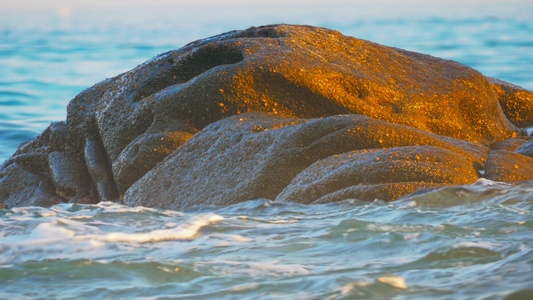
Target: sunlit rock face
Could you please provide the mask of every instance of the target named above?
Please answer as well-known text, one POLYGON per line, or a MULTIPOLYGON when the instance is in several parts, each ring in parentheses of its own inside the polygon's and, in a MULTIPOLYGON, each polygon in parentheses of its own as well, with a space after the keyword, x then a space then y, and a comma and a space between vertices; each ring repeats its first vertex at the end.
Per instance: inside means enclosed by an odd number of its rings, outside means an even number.
MULTIPOLYGON (((332 177, 313 176, 307 168, 316 162, 315 169, 326 173, 329 155, 342 155, 351 169, 342 178, 368 170, 353 162, 356 157, 362 161, 389 156, 388 148, 401 157, 393 163, 404 166, 396 168, 369 161, 368 166, 383 170, 370 182, 358 182, 360 193, 352 192, 351 197, 394 199, 422 187, 470 182, 483 175, 490 145, 519 145, 517 141, 503 142, 509 138, 527 141, 520 127, 533 126, 533 93, 508 83, 485 77, 477 71, 456 62, 385 46, 343 35, 336 31, 308 26, 272 25, 227 33, 191 43, 180 49, 162 54, 127 72, 102 82, 80 93, 68 105, 66 122, 52 126, 36 139, 22 146, 0 169, 0 200, 10 207, 33 204, 48 205, 61 201, 84 202, 125 199, 127 203, 178 209, 199 203, 224 204, 264 197, 284 201, 311 202, 337 201, 350 193, 341 191, 356 185, 327 183, 332 177), (231 136, 237 136, 239 115, 248 112, 269 113, 254 118, 271 125, 267 135, 240 134, 247 139, 254 135, 258 145, 246 145, 235 139, 235 146, 243 153, 256 153, 243 159, 244 165, 226 165, 230 177, 208 175, 219 174, 225 165, 210 165, 203 162, 210 155, 200 152, 186 161, 192 169, 173 167, 171 161, 180 164, 187 159, 178 156, 209 135, 213 141, 213 123, 229 117, 217 124, 217 141, 229 145, 231 136), (317 118, 341 115, 340 119, 353 118, 361 129, 360 136, 336 133, 329 137, 322 154, 306 157, 282 148, 300 139, 290 132, 321 122, 317 118), (401 179, 413 157, 428 157, 432 155, 443 164, 424 166, 431 170, 413 179, 401 179), (204 195, 179 189, 187 184, 186 179, 192 181, 205 181, 204 195), (150 179, 154 194, 157 188, 169 191, 158 193, 162 197, 149 200, 140 192, 150 179), (311 195, 302 184, 311 178, 324 183, 315 187, 324 191, 311 195), (376 128, 391 128, 395 127, 396 139, 381 134, 376 128), (225 180, 243 188, 231 190, 223 187, 225 180), (469 148, 451 148, 441 143, 456 144, 460 142, 469 148), (263 171, 255 171, 259 166, 260 158, 268 160, 263 171), (277 151, 266 159, 263 148, 277 151), (412 141, 400 140, 400 136, 410 137, 414 134, 418 137, 412 141), (443 158, 458 154, 457 162, 443 158), (181 195, 180 203, 168 199, 181 195)), ((331 160, 331 164, 339 164, 339 160, 331 160)))

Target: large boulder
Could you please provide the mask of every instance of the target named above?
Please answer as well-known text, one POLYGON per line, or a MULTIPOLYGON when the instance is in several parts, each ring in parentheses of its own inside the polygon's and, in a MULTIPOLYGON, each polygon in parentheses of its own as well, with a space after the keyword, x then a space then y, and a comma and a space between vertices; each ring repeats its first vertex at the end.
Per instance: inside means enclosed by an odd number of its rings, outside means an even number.
MULTIPOLYGON (((314 202, 322 190, 332 191, 361 184, 374 185, 384 191, 384 200, 393 200, 406 193, 413 192, 419 187, 473 183, 478 177, 477 169, 483 168, 488 151, 486 146, 429 133, 413 128, 374 119, 359 115, 341 115, 318 119, 289 119, 265 114, 249 113, 228 118, 209 125, 184 144, 132 186, 126 193, 124 200, 126 204, 134 206, 138 205, 168 209, 183 209, 197 205, 220 205, 261 198, 308 203, 314 202), (302 189, 302 180, 307 183, 302 189)), ((359 199, 374 200, 377 194, 371 189, 359 194, 359 199)))
MULTIPOLYGON (((0 201, 10 206, 49 203, 60 201, 92 202, 121 199, 131 187, 168 156, 173 154, 205 127, 219 120, 247 112, 262 112, 296 120, 291 122, 309 123, 308 119, 344 114, 363 115, 374 119, 407 126, 426 132, 484 145, 494 144, 513 137, 520 139, 524 132, 516 126, 530 126, 533 122, 533 93, 508 83, 485 77, 477 71, 455 62, 345 36, 336 31, 309 26, 271 25, 226 33, 191 43, 178 50, 164 53, 125 73, 104 81, 82 92, 68 104, 66 123, 52 126, 39 137, 21 147, 0 169, 0 201), (23 191, 36 190, 42 190, 34 196, 20 196, 23 191), (16 189, 21 174, 27 174, 27 180, 19 182, 25 188, 16 189)), ((391 143, 385 147, 401 147, 405 145, 391 143)), ((237 196, 245 199, 254 193, 237 196)))
POLYGON ((306 26, 277 25, 231 32, 189 44, 181 49, 163 54, 124 74, 101 83, 77 96, 68 106, 67 123, 71 132, 80 137, 79 144, 84 144, 84 136, 93 135, 100 137, 110 161, 119 191, 124 194, 128 187, 179 145, 186 138, 166 140, 154 147, 142 147, 147 141, 162 133, 189 136, 216 120, 243 112, 254 111, 270 112, 284 116, 303 118, 311 118, 345 113, 360 114, 395 123, 407 125, 427 131, 475 142, 485 143, 501 141, 519 130, 507 120, 501 109, 496 94, 485 77, 477 71, 458 63, 408 51, 388 47, 342 35, 338 32, 326 29, 306 26), (140 161, 144 161, 145 167, 136 168, 140 161), (162 153, 153 150, 160 147, 166 148, 162 153))

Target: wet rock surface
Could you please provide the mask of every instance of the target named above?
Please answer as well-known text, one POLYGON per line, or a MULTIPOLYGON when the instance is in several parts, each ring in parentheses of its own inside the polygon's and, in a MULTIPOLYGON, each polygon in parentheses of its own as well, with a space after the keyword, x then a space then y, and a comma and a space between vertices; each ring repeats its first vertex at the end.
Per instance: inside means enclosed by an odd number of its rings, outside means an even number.
POLYGON ((511 138, 506 140, 489 145, 492 150, 499 150, 514 151, 518 148, 529 141, 523 138, 511 138))
POLYGON ((418 146, 381 149, 374 149, 354 151, 328 157, 315 163, 297 176, 282 192, 275 201, 282 201, 301 202, 300 198, 305 199, 305 203, 321 203, 334 202, 349 199, 359 199, 370 201, 377 199, 387 199, 394 200, 403 195, 411 193, 423 187, 436 187, 444 185, 455 185, 472 183, 478 179, 478 174, 472 164, 464 157, 455 152, 438 147, 418 146))
MULTIPOLYGON (((8 206, 47 205, 64 201, 79 202, 118 201, 124 197, 127 203, 178 209, 197 204, 224 204, 264 197, 286 201, 311 202, 294 196, 282 198, 280 194, 298 175, 315 162, 337 155, 370 149, 355 155, 363 161, 391 148, 403 155, 400 169, 383 169, 382 176, 392 180, 352 184, 348 181, 338 185, 325 184, 318 202, 336 201, 344 197, 382 197, 390 201, 421 186, 455 184, 470 181, 495 165, 507 165, 496 152, 490 166, 485 167, 490 144, 493 150, 514 151, 525 138, 521 127, 533 126, 533 93, 503 81, 486 77, 474 70, 456 62, 385 46, 343 35, 336 31, 308 26, 272 25, 231 32, 191 43, 178 50, 163 53, 130 71, 97 84, 79 94, 67 106, 67 121, 54 123, 36 139, 23 145, 0 167, 0 202, 8 206), (451 162, 448 156, 456 154, 464 169, 452 164, 419 176, 419 180, 402 181, 400 174, 412 159, 407 153, 416 152, 451 162), (269 113, 270 115, 255 115, 244 127, 263 122, 261 134, 251 134, 248 129, 234 129, 245 112, 269 113), (187 185, 187 180, 204 183, 202 190, 185 192, 178 186, 187 185), (163 198, 148 200, 141 191, 150 180, 150 190, 163 198), (207 152, 194 153, 192 145, 204 145, 207 152), (339 128, 361 128, 353 133, 339 132, 339 128), (230 148, 218 148, 207 140, 215 141, 230 148), (173 167, 171 162, 189 166, 173 167), (158 189, 184 194, 178 196, 158 189), (222 164, 219 157, 225 157, 227 164, 222 164), (452 176, 459 169, 462 177, 452 176), (229 190, 224 186, 242 187, 229 190), (188 159, 178 157, 185 152, 188 159), (309 150, 296 151, 299 146, 309 150), (255 139, 256 144, 244 143, 255 139), (241 159, 243 164, 231 163, 241 159)), ((359 172, 353 161, 346 157, 346 165, 353 165, 352 175, 359 172)), ((489 175, 513 182, 512 176, 489 175)), ((512 156, 519 160, 522 155, 518 150, 512 156)), ((386 165, 370 163, 378 170, 386 165)), ((304 178, 313 178, 308 170, 304 178)))
POLYGON ((497 181, 512 182, 529 180, 533 179, 533 158, 513 152, 501 150, 491 151, 487 160, 485 174, 486 178, 497 181))
POLYGON ((516 153, 531 157, 533 157, 533 140, 531 140, 527 142, 522 144, 518 147, 514 149, 513 149, 516 153))
MULTIPOLYGON (((337 186, 365 183, 416 182, 410 186, 418 186, 471 183, 477 179, 476 167, 482 168, 489 149, 485 146, 421 131, 417 129, 374 119, 359 115, 340 115, 317 119, 288 119, 266 114, 248 113, 224 119, 209 125, 175 151, 163 162, 155 167, 129 189, 123 201, 128 204, 171 209, 182 209, 197 205, 219 205, 261 198, 300 202, 312 202, 313 198, 303 193, 296 193, 291 181, 297 176, 313 179, 318 184, 312 184, 308 189, 320 188, 318 182, 327 180, 317 175, 324 170, 314 170, 310 165, 322 159, 337 172, 341 172, 339 168, 352 166, 351 175, 340 175, 343 179, 336 179, 337 186), (352 154, 352 150, 390 148, 378 155, 370 150, 362 150, 358 155, 352 154), (406 147, 421 145, 435 146, 426 148, 406 147), (291 196, 279 195, 285 189, 285 194, 292 192, 291 196)), ((403 194, 382 186, 392 197, 387 199, 392 200, 403 194)), ((375 199, 370 190, 362 199, 375 199)))
POLYGON ((489 77, 488 79, 499 100, 501 106, 505 114, 512 123, 520 127, 533 127, 533 105, 531 105, 531 92, 513 84, 489 77))

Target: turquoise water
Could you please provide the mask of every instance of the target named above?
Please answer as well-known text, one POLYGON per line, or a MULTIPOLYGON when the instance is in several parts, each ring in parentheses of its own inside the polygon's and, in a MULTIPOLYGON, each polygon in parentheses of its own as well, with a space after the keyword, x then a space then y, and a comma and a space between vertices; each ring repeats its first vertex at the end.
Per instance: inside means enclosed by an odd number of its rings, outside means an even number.
MULTIPOLYGON (((533 187, 508 185, 489 181, 480 181, 472 186, 448 188, 426 195, 389 204, 384 202, 363 203, 356 200, 324 205, 281 204, 259 199, 228 207, 211 207, 181 212, 126 207, 115 204, 83 205, 64 204, 49 208, 17 208, 0 211, 0 298, 127 298, 326 299, 427 298, 468 299, 500 298, 519 299, 533 298, 533 187)), ((477 69, 488 76, 496 77, 533 90, 533 5, 524 1, 410 1, 403 3, 391 1, 363 1, 346 4, 308 5, 297 7, 279 1, 272 6, 190 7, 99 8, 62 10, 58 7, 35 10, 0 10, 0 162, 9 157, 20 143, 32 139, 51 122, 65 119, 66 105, 76 94, 95 83, 128 70, 159 53, 178 48, 190 41, 231 30, 272 23, 308 24, 336 29, 345 34, 393 46, 455 60, 477 69)))
POLYGON ((204 208, 186 212, 166 211, 140 207, 131 208, 109 202, 96 205, 61 204, 48 209, 31 207, 0 210, 0 298, 105 298, 254 299, 429 299, 434 297, 453 299, 499 298, 524 299, 533 297, 533 186, 512 186, 481 180, 473 186, 448 188, 417 198, 401 200, 391 204, 379 201, 368 203, 355 200, 323 205, 306 205, 278 203, 260 199, 222 208, 204 208))

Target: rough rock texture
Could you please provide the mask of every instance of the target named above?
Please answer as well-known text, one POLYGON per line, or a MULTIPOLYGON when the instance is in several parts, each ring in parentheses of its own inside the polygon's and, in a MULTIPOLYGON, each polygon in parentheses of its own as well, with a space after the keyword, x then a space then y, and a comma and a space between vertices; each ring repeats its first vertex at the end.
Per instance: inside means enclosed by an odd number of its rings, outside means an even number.
POLYGON ((478 179, 478 175, 471 162, 461 155, 452 151, 438 147, 421 146, 395 148, 362 150, 331 156, 316 162, 298 175, 278 196, 275 201, 283 201, 313 203, 323 203, 340 201, 351 198, 369 201, 376 199, 383 199, 394 200, 403 195, 411 193, 422 187, 433 187, 445 185, 454 185, 471 183, 478 179))
POLYGON ((513 152, 498 150, 496 151, 491 151, 486 162, 485 177, 491 180, 508 182, 519 181, 524 181, 533 179, 533 158, 513 152))
POLYGON ((527 142, 522 144, 518 147, 515 149, 513 149, 516 153, 531 157, 533 157, 533 140, 531 140, 527 142))
POLYGON ((492 150, 499 150, 514 151, 522 145, 528 141, 523 138, 511 138, 506 140, 489 145, 492 150))
POLYGON ((501 106, 505 114, 512 123, 520 127, 533 127, 533 103, 530 91, 525 90, 518 86, 493 78, 488 77, 488 79, 499 100, 501 106))
MULTIPOLYGON (((230 32, 191 43, 178 50, 163 53, 130 71, 97 84, 79 94, 68 105, 66 122, 54 123, 35 140, 21 146, 14 155, 0 167, 0 201, 11 207, 25 205, 48 205, 59 201, 88 202, 120 199, 140 179, 162 161, 208 125, 221 119, 246 112, 266 112, 286 118, 301 119, 290 122, 308 123, 306 119, 345 114, 362 115, 392 123, 405 125, 427 132, 485 145, 497 143, 509 138, 520 138, 524 133, 518 126, 531 126, 533 122, 533 93, 508 83, 485 77, 477 71, 456 62, 385 46, 343 35, 336 31, 308 26, 274 25, 230 32)), ((236 196, 236 202, 256 194, 250 193, 236 196)), ((391 142, 378 148, 404 146, 391 142)), ((477 164, 483 165, 485 161, 479 158, 477 164)))
POLYGON ((69 145, 69 135, 66 124, 62 122, 54 122, 43 133, 33 140, 20 146, 12 158, 8 159, 0 168, 0 200, 9 207, 20 206, 47 206, 68 200, 85 203, 96 202, 100 200, 93 195, 91 180, 87 171, 84 159, 77 154, 75 149, 69 145))
MULTIPOLYGON (((476 168, 482 168, 489 149, 481 145, 421 131, 417 129, 378 120, 359 115, 340 115, 317 119, 288 119, 265 114, 250 113, 232 117, 211 124, 176 150, 163 162, 155 167, 128 190, 124 198, 125 204, 172 209, 182 209, 195 205, 219 205, 260 198, 266 198, 284 201, 311 202, 317 198, 298 190, 303 185, 292 180, 297 176, 323 183, 304 187, 313 191, 322 189, 321 184, 329 185, 326 190, 365 183, 374 184, 390 197, 382 199, 393 200, 406 193, 413 192, 416 187, 471 183, 478 178, 476 168), (325 165, 330 165, 332 173, 337 174, 335 179, 320 178, 325 165), (393 190, 394 186, 381 183, 400 182, 401 189, 393 190), (341 174, 343 168, 348 168, 350 174, 341 174), (363 150, 354 153, 350 151, 370 148, 374 150, 363 150), (434 147, 405 147, 427 145, 434 147), (375 150, 380 148, 390 148, 386 150, 375 150), (322 160, 310 167, 316 160, 322 160), (285 194, 278 196, 283 189, 285 194)), ((361 200, 375 199, 373 189, 360 193, 361 200)))

